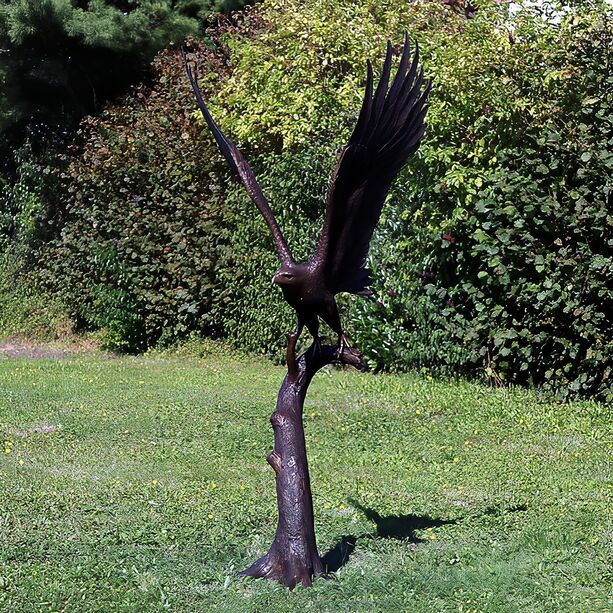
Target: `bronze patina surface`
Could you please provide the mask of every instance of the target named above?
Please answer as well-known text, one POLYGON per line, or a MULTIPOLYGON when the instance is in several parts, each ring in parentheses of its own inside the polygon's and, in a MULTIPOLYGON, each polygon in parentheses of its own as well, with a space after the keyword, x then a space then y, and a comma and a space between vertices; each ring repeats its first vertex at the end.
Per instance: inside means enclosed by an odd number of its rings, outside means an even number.
POLYGON ((312 256, 306 262, 296 263, 252 170, 238 148, 221 131, 209 113, 198 86, 196 77, 185 56, 185 68, 202 114, 223 155, 239 178, 271 230, 281 265, 272 280, 281 287, 284 298, 296 311, 296 326, 288 336, 287 357, 287 373, 278 395, 276 409, 271 418, 274 434, 274 450, 266 457, 275 472, 279 516, 276 536, 268 552, 243 572, 246 576, 274 578, 290 588, 299 583, 311 586, 313 577, 327 573, 316 547, 312 501, 302 416, 304 399, 311 379, 320 368, 331 363, 348 364, 364 370, 366 365, 360 352, 349 345, 341 323, 335 299, 336 294, 344 292, 366 296, 370 295, 371 274, 366 265, 370 241, 392 182, 409 158, 418 148, 425 131, 426 101, 431 88, 429 81, 424 84, 423 69, 419 68, 419 50, 417 44, 412 54, 407 35, 397 71, 390 85, 393 50, 389 40, 380 79, 374 91, 372 65, 368 61, 366 90, 356 126, 338 161, 330 179, 323 227, 318 244, 312 256), (322 345, 319 335, 320 319, 338 335, 338 344, 334 346, 322 345), (296 356, 296 343, 305 325, 313 337, 313 344, 300 357, 296 356))

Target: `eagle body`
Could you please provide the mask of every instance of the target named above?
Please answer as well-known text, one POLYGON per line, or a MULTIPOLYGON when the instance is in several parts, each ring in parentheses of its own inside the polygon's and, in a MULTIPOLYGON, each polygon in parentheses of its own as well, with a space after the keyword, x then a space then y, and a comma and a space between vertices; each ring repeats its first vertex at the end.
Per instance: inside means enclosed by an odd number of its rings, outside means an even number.
POLYGON ((374 90, 372 65, 368 61, 365 92, 356 125, 348 142, 343 148, 330 180, 326 202, 324 223, 317 247, 309 260, 302 263, 295 262, 271 209, 249 165, 235 144, 224 135, 211 116, 204 102, 195 77, 185 55, 185 68, 202 114, 223 155, 242 182, 247 192, 263 216, 272 234, 281 265, 273 277, 273 282, 281 287, 284 298, 296 312, 297 322, 290 344, 294 349, 302 328, 306 326, 319 346, 319 320, 323 321, 338 335, 340 348, 347 343, 338 313, 335 296, 342 292, 370 296, 371 275, 366 263, 371 239, 393 180, 419 146, 426 129, 425 118, 431 82, 424 83, 423 69, 419 69, 419 49, 416 45, 411 59, 409 39, 406 35, 396 74, 390 83, 393 48, 389 41, 378 84, 374 90))
POLYGON ((310 260, 304 263, 282 266, 274 275, 272 282, 280 286, 285 300, 296 312, 298 320, 304 324, 315 339, 318 339, 319 319, 323 320, 330 328, 340 336, 343 332, 335 299, 335 293, 327 287, 323 276, 318 269, 317 263, 310 260))

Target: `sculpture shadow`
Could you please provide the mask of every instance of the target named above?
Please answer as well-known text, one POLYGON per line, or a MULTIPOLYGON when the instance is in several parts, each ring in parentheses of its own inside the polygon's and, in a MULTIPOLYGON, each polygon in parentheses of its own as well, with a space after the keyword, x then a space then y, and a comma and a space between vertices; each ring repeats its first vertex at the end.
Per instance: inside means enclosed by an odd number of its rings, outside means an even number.
POLYGON ((328 573, 336 572, 346 564, 355 550, 358 539, 373 538, 380 538, 393 539, 415 544, 425 541, 417 536, 415 531, 457 523, 458 519, 448 520, 433 518, 426 515, 417 515, 413 514, 382 516, 374 510, 364 507, 355 501, 351 500, 351 504, 358 509, 371 521, 375 524, 376 531, 372 533, 366 533, 358 536, 348 535, 342 536, 340 541, 321 558, 328 573))
MULTIPOLYGON (((418 544, 426 541, 415 535, 416 531, 448 525, 456 524, 464 518, 447 520, 434 518, 426 515, 417 515, 413 514, 382 516, 374 510, 363 506, 354 500, 349 500, 353 507, 359 510, 371 521, 375 524, 376 533, 365 533, 358 536, 344 535, 339 542, 321 558, 328 573, 336 572, 346 564, 356 548, 358 539, 386 538, 398 540, 413 544, 418 544)), ((519 504, 509 507, 489 507, 482 511, 479 515, 503 515, 511 513, 524 512, 528 511, 527 505, 519 504)))
POLYGON ((458 519, 450 520, 438 519, 425 515, 417 515, 413 514, 382 516, 372 509, 366 508, 355 501, 351 501, 352 505, 359 510, 371 521, 376 525, 376 537, 401 540, 413 543, 425 542, 416 536, 415 531, 457 523, 458 519))
POLYGON ((350 557, 355 550, 358 538, 363 538, 368 535, 353 536, 349 535, 344 535, 338 543, 333 547, 322 557, 322 561, 327 573, 332 573, 337 571, 341 568, 348 562, 350 557))

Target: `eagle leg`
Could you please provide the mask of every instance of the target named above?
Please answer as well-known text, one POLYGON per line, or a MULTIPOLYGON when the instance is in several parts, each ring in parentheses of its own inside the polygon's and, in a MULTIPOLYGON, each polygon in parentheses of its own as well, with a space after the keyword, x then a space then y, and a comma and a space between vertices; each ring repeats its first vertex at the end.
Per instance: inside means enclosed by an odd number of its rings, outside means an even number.
POLYGON ((321 340, 319 336, 319 323, 318 316, 314 315, 305 320, 305 324, 313 338, 314 349, 317 354, 321 351, 321 340))
POLYGON ((349 346, 346 336, 343 330, 335 299, 333 297, 326 302, 326 310, 321 313, 322 318, 328 325, 338 336, 339 355, 342 352, 343 345, 349 346))
POLYGON ((298 370, 296 356, 296 347, 298 339, 303 329, 304 325, 303 320, 299 317, 298 317, 295 328, 288 336, 288 341, 286 357, 288 372, 293 375, 297 374, 298 370))

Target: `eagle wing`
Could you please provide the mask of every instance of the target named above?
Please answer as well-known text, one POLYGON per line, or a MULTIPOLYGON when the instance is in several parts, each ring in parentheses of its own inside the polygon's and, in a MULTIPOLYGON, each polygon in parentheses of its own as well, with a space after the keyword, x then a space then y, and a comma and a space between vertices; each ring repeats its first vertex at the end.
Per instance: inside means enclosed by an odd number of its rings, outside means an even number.
POLYGON ((328 191, 325 219, 319 243, 312 260, 324 276, 327 287, 335 293, 342 292, 368 294, 371 277, 366 265, 370 241, 392 181, 418 147, 426 129, 425 118, 427 108, 426 101, 431 88, 431 81, 427 82, 423 90, 423 68, 418 71, 419 49, 417 44, 411 60, 409 39, 407 34, 397 74, 389 87, 392 56, 392 47, 389 41, 380 79, 373 97, 373 72, 371 62, 367 63, 367 81, 365 94, 356 126, 332 174, 328 191))
POLYGON ((214 137, 222 154, 240 179, 247 192, 263 216, 273 235, 276 250, 282 263, 287 264, 292 261, 292 256, 285 239, 277 223, 273 213, 260 187, 252 170, 240 151, 232 141, 225 136, 213 119, 203 99, 197 80, 187 59, 185 52, 183 50, 183 58, 186 72, 189 79, 203 117, 214 137))

